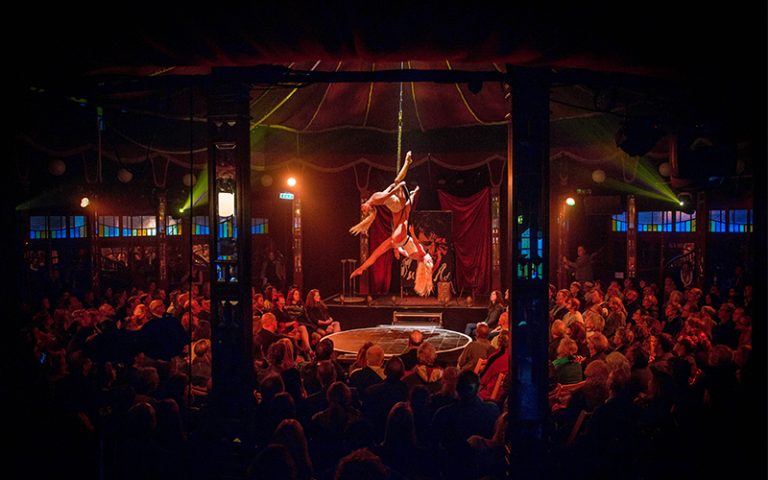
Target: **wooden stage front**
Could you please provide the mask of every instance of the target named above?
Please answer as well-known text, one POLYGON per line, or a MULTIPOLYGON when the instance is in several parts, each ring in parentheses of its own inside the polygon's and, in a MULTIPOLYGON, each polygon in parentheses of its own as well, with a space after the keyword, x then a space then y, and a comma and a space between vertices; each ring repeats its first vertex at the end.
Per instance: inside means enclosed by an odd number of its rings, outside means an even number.
POLYGON ((472 306, 467 305, 465 299, 459 301, 453 299, 446 303, 439 302, 436 297, 401 296, 397 295, 381 296, 373 296, 371 304, 367 303, 365 297, 348 297, 341 301, 340 294, 325 300, 333 319, 340 322, 343 330, 372 327, 383 325, 392 325, 395 318, 403 325, 431 323, 435 316, 442 316, 442 328, 459 332, 463 332, 467 323, 475 323, 485 320, 487 313, 487 298, 475 298, 472 306))

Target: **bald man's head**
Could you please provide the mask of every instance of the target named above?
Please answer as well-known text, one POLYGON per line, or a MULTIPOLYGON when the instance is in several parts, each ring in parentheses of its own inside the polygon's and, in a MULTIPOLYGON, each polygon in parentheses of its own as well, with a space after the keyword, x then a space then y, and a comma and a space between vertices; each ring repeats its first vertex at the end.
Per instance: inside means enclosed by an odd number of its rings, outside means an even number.
POLYGON ((409 335, 409 346, 412 347, 417 347, 421 345, 423 341, 424 338, 423 333, 418 330, 413 330, 409 335))
POLYGON ((366 355, 366 362, 368 366, 380 366, 383 364, 385 356, 382 347, 378 345, 373 345, 367 350, 366 355))

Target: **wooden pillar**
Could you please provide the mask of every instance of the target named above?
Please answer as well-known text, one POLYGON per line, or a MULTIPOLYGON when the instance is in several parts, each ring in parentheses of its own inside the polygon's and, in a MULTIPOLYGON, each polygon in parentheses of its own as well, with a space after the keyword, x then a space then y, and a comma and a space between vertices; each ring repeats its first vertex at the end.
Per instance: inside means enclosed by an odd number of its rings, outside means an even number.
POLYGON ((510 358, 509 439, 512 445, 510 461, 511 471, 522 477, 531 477, 540 471, 545 452, 545 425, 549 410, 548 399, 548 339, 549 175, 549 79, 546 70, 508 68, 510 87, 510 113, 508 125, 508 239, 507 254, 510 264, 507 274, 507 283, 510 287, 510 325, 512 341, 512 354, 510 358))
POLYGON ((696 217, 695 224, 696 232, 695 236, 696 252, 696 264, 694 268, 694 275, 697 280, 696 285, 706 292, 705 278, 706 274, 707 241, 709 232, 708 223, 709 212, 708 201, 705 191, 699 191, 696 200, 696 217))
POLYGON ((208 100, 208 125, 209 137, 208 178, 210 241, 211 318, 212 334, 212 372, 213 388, 211 399, 215 413, 227 417, 242 417, 253 404, 252 326, 251 277, 251 258, 249 90, 248 85, 228 78, 225 70, 214 69, 208 100))
POLYGON ((627 249, 626 272, 628 278, 635 278, 637 273, 637 219, 636 200, 634 195, 628 195, 627 200, 627 238, 626 243, 627 249))
POLYGON ((492 264, 492 275, 491 279, 492 285, 492 290, 496 290, 503 291, 501 284, 501 245, 500 240, 501 236, 500 227, 500 205, 501 201, 500 194, 500 185, 493 185, 491 188, 491 242, 492 264))
POLYGON ((91 252, 91 287, 95 293, 100 291, 101 267, 100 237, 98 229, 99 228, 98 219, 98 199, 94 194, 92 201, 93 209, 87 214, 88 224, 88 233, 90 240, 91 252))
POLYGON ((168 291, 168 273, 167 250, 166 222, 167 218, 167 197, 165 189, 158 192, 158 224, 157 235, 159 268, 158 277, 158 288, 168 291))
POLYGON ((293 271, 293 283, 301 290, 303 290, 302 248, 301 206, 300 194, 296 191, 292 206, 292 227, 293 271))
POLYGON ((569 220, 567 216, 567 207, 565 203, 565 198, 558 198, 557 207, 557 289, 569 288, 569 279, 568 270, 562 259, 567 256, 568 248, 569 220))

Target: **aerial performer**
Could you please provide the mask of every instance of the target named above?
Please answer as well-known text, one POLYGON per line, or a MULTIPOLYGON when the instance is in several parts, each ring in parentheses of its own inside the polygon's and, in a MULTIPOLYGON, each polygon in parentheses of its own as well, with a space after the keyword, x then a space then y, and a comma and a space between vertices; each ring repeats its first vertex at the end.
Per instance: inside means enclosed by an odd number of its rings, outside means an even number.
POLYGON ((394 250, 396 258, 405 257, 417 261, 416 275, 414 289, 421 296, 428 296, 433 291, 432 271, 434 264, 433 260, 416 238, 412 225, 409 225, 409 217, 419 190, 418 186, 412 191, 408 191, 405 181, 406 174, 413 161, 411 152, 407 151, 404 164, 393 183, 383 191, 373 193, 361 206, 361 212, 367 216, 359 223, 350 229, 350 233, 355 235, 362 234, 366 235, 376 216, 376 206, 384 206, 392 212, 392 235, 379 245, 359 268, 352 272, 350 279, 360 275, 368 268, 383 254, 390 249, 394 250))

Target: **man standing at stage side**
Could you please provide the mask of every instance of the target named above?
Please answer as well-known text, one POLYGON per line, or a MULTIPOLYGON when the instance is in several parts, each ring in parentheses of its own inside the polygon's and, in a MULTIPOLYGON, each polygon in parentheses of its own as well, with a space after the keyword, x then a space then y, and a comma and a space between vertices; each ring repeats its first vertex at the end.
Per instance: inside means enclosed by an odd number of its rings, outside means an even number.
POLYGON ((562 258, 565 268, 574 270, 575 277, 575 281, 579 282, 582 284, 587 281, 591 282, 594 281, 593 262, 598 252, 588 254, 586 248, 580 244, 577 248, 578 255, 575 261, 570 261, 565 255, 562 258))

